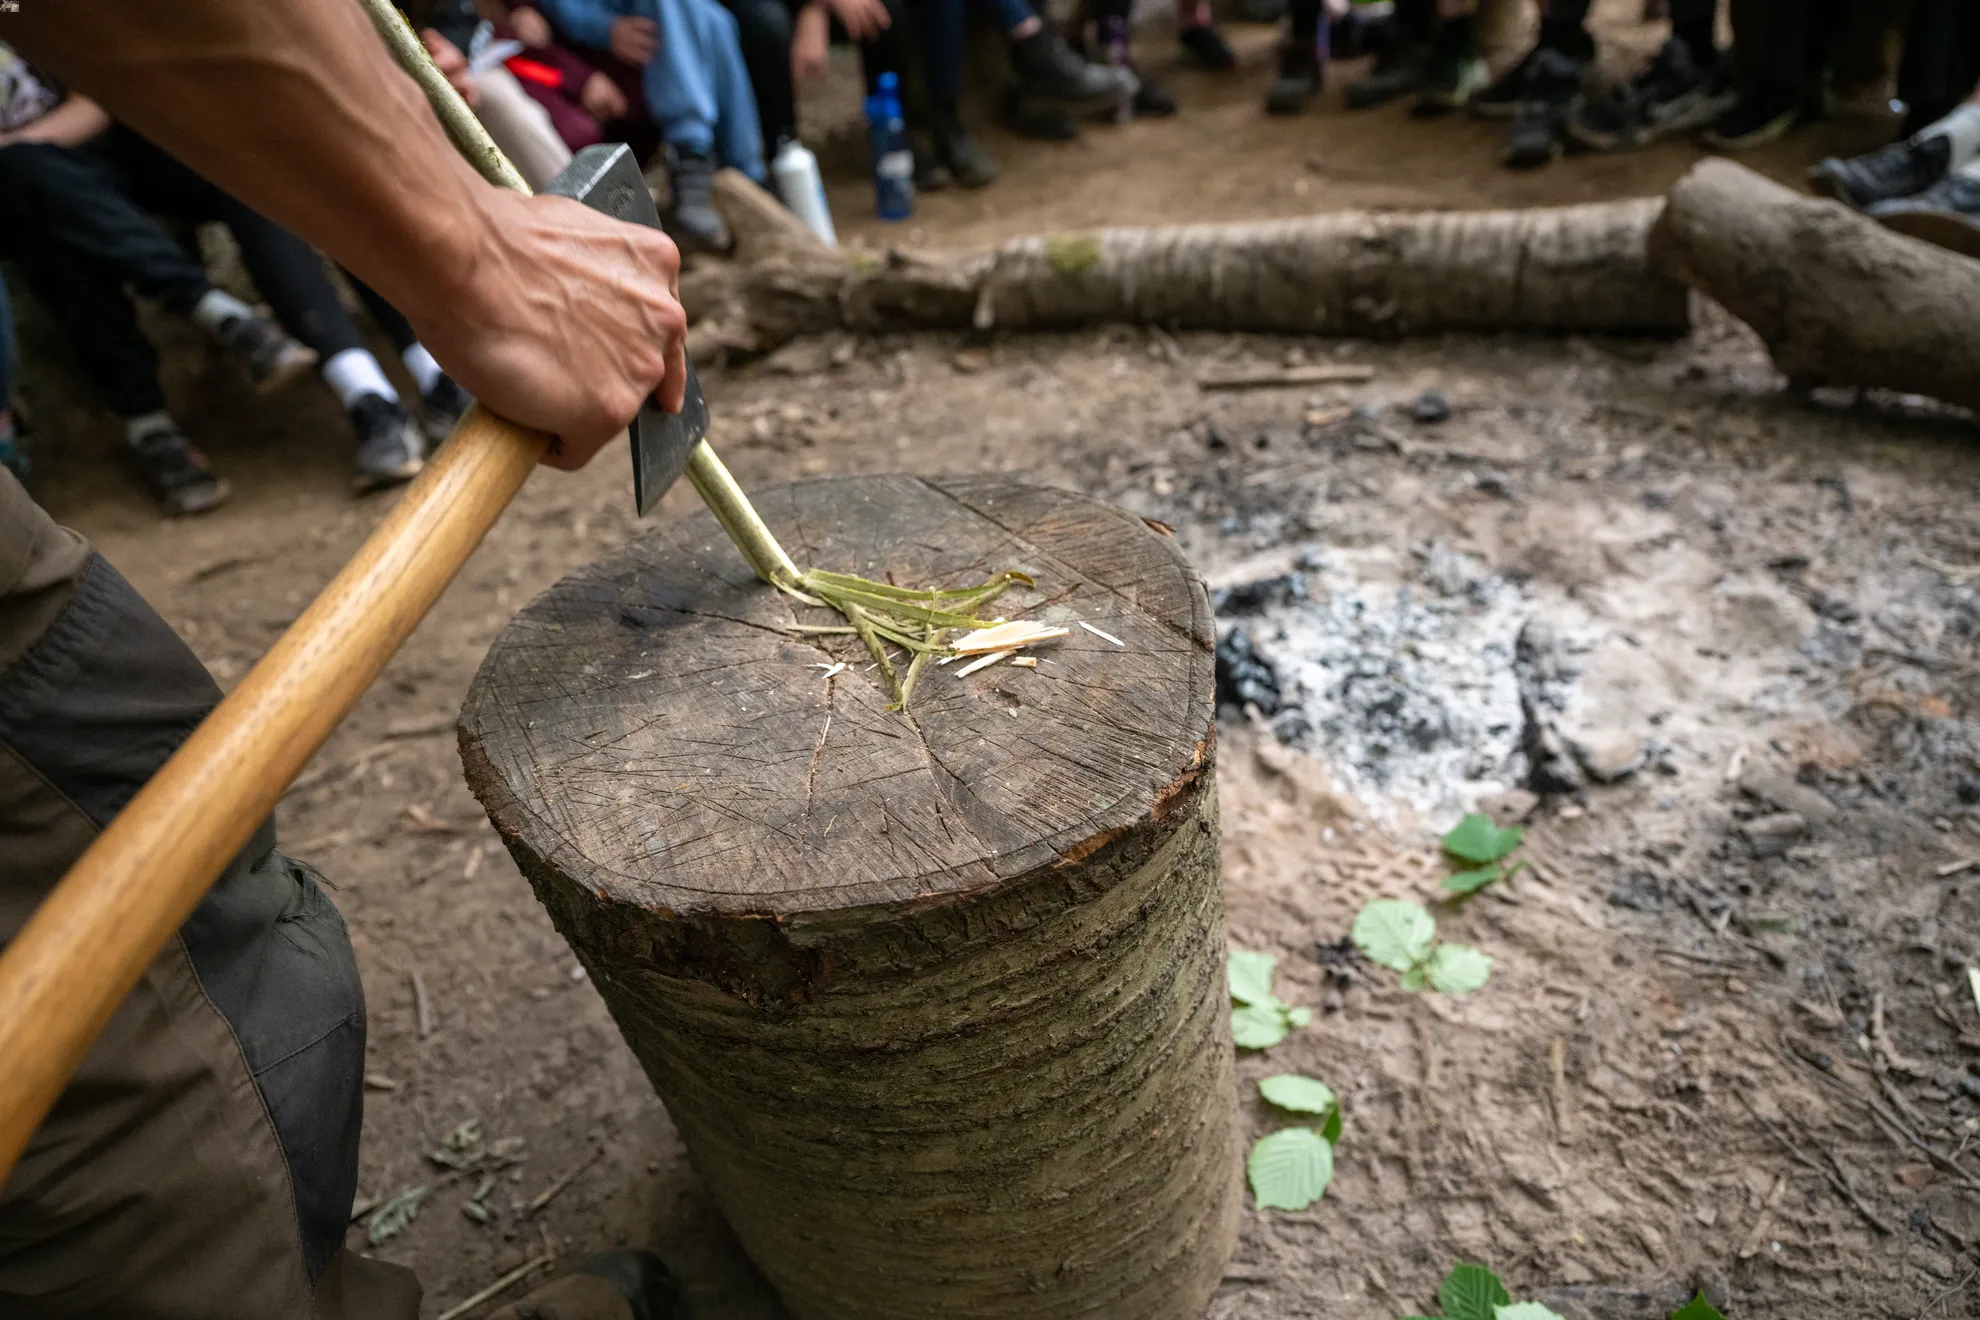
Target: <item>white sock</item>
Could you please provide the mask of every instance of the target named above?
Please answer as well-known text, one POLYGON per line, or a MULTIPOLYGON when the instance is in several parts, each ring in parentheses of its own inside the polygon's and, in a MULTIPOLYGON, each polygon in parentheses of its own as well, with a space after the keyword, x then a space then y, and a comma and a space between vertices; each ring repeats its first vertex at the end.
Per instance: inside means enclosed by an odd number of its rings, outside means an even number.
POLYGON ((1939 135, 1949 137, 1951 146, 1949 169, 1957 170, 1966 163, 1980 156, 1980 104, 1966 103, 1916 134, 1914 140, 1939 135))
POLYGON ((225 324, 236 319, 253 315, 253 308, 235 297, 217 288, 207 291, 192 308, 190 316, 194 323, 210 334, 218 335, 225 324))
POLYGON ((442 368, 422 344, 416 342, 401 352, 401 359, 420 393, 424 395, 430 392, 443 374, 442 368))
POLYGON ((333 354, 320 368, 322 377, 347 411, 362 395, 375 394, 395 403, 399 402, 399 395, 387 378, 375 357, 364 348, 352 348, 333 354))
POLYGON ((175 430, 177 425, 167 412, 157 411, 125 418, 127 441, 134 446, 157 432, 175 430))
POLYGON ((1980 156, 1951 172, 1965 178, 1980 182, 1980 156))

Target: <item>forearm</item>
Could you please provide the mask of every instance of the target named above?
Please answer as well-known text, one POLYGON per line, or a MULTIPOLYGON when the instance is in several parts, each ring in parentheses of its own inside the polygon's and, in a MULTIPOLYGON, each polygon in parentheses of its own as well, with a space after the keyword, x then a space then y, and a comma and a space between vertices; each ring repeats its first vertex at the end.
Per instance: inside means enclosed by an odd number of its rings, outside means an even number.
POLYGON ((71 148, 82 146, 106 130, 112 122, 101 107, 87 97, 71 96, 63 104, 14 133, 0 139, 16 143, 38 143, 71 148))
POLYGON ((441 304, 471 288, 489 228, 479 220, 490 191, 452 147, 413 83, 395 68, 355 0, 283 0, 279 4, 243 5, 234 0, 92 0, 90 22, 76 23, 61 4, 22 6, 8 33, 27 54, 222 187, 308 239, 362 276, 417 323, 445 312, 441 304))

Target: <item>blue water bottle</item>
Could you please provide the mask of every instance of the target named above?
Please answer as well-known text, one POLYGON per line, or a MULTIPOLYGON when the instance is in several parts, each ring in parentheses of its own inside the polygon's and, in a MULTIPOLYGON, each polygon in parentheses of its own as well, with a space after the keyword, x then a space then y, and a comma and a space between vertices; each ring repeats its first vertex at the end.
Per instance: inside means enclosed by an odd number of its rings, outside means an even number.
POLYGON ((902 221, 912 216, 914 202, 913 157, 906 130, 897 74, 889 72, 878 75, 875 92, 866 99, 865 109, 871 135, 877 217, 886 221, 902 221))

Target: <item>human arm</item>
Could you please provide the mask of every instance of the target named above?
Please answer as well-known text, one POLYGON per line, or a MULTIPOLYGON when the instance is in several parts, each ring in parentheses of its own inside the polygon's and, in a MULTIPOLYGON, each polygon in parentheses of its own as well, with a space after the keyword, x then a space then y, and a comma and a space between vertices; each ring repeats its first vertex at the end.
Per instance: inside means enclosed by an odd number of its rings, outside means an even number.
POLYGON ((509 12, 506 22, 516 37, 528 49, 539 50, 549 47, 555 38, 548 20, 537 9, 527 6, 519 6, 509 12))
POLYGON ((479 93, 469 72, 468 60, 461 49, 435 29, 425 28, 418 33, 435 66, 458 95, 471 107, 478 99, 479 93))
POLYGON ((825 72, 829 60, 830 16, 821 0, 814 0, 800 8, 794 17, 790 59, 793 82, 801 86, 825 72))
POLYGON ((864 41, 877 36, 891 26, 891 16, 883 0, 819 0, 829 11, 831 17, 836 18, 854 40, 864 41))
POLYGON ((38 143, 63 147, 80 147, 105 131, 111 126, 111 119, 97 103, 87 97, 72 94, 58 106, 13 133, 0 133, 0 146, 22 143, 38 143))
POLYGON ((484 183, 452 147, 414 84, 394 67, 360 7, 349 0, 285 0, 281 4, 244 5, 235 0, 92 0, 91 5, 27 5, 10 20, 10 40, 70 86, 90 91, 109 110, 219 185, 345 263, 402 311, 449 374, 499 414, 561 436, 557 465, 578 466, 627 423, 656 386, 666 407, 679 408, 684 378, 685 317, 677 297, 678 253, 663 234, 613 221, 569 199, 523 197, 484 183))

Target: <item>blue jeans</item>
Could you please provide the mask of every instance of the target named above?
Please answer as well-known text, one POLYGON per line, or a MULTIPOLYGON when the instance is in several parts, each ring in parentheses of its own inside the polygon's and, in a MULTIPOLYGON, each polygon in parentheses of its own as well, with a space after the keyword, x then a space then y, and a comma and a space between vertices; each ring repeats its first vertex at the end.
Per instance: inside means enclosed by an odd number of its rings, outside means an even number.
POLYGON ((660 32, 659 49, 642 74, 648 108, 670 146, 689 153, 714 156, 721 163, 741 170, 760 183, 767 180, 760 124, 753 87, 744 62, 736 19, 716 0, 642 0, 635 8, 656 21, 660 32))

